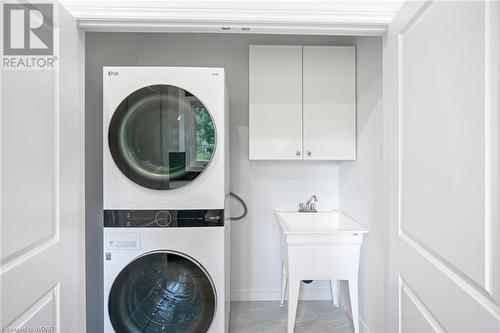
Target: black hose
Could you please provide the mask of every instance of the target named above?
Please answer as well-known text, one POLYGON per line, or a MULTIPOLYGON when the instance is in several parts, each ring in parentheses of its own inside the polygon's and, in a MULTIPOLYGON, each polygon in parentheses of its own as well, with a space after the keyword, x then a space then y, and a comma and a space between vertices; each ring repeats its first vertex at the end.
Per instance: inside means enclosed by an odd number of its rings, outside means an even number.
POLYGON ((232 192, 231 192, 229 194, 236 199, 241 203, 244 209, 244 211, 242 215, 235 217, 230 217, 231 222, 232 221, 236 221, 241 220, 245 218, 248 212, 248 209, 246 204, 243 199, 239 196, 232 192))

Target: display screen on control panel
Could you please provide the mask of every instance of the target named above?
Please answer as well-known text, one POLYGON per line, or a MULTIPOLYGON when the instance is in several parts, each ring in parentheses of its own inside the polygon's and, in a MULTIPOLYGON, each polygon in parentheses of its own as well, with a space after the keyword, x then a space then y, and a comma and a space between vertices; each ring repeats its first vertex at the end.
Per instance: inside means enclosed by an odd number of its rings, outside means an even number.
POLYGON ((224 226, 224 210, 104 210, 104 227, 152 227, 156 228, 179 227, 201 227, 224 226))

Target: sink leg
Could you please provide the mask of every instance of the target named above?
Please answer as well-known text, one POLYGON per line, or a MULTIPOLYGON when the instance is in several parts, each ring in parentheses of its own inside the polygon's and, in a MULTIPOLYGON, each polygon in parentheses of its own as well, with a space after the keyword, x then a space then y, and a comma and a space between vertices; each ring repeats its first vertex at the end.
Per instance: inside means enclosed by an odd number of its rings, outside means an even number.
POLYGON ((339 307, 339 280, 330 280, 331 287, 332 299, 334 307, 339 307))
POLYGON ((353 323, 355 333, 359 333, 359 323, 358 302, 358 286, 357 279, 350 279, 348 280, 349 286, 350 298, 353 323))
POLYGON ((287 274, 286 267, 283 262, 282 265, 282 274, 281 291, 280 306, 282 307, 284 306, 286 290, 287 288, 287 274))
POLYGON ((287 333, 293 333, 294 329, 295 322, 297 309, 298 299, 300 287, 300 280, 292 279, 288 278, 288 291, 289 295, 288 300, 288 318, 287 333))

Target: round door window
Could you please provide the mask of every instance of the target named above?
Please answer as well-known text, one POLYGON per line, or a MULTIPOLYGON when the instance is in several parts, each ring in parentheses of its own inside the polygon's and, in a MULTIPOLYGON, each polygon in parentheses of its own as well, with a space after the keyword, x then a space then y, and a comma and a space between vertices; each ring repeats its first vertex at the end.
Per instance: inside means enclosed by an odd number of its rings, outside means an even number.
POLYGON ((198 177, 207 167, 214 153, 216 142, 216 135, 214 122, 207 108, 198 98, 187 91, 178 87, 167 85, 153 85, 135 91, 122 101, 115 111, 110 123, 108 138, 111 154, 116 164, 123 174, 136 183, 148 188, 160 190, 167 190, 176 188, 186 185, 198 177))
POLYGON ((108 309, 111 322, 115 332, 128 333, 137 332, 152 333, 169 332, 167 333, 207 332, 210 326, 215 313, 216 303, 215 289, 208 275, 202 267, 191 259, 175 252, 156 252, 141 257, 132 262, 121 271, 114 282, 111 289, 108 302, 108 309))

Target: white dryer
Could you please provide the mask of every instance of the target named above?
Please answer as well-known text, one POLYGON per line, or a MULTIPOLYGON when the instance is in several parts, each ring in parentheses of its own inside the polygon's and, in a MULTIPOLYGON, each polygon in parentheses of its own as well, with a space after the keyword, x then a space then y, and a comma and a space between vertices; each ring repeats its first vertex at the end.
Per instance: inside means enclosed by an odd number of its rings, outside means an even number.
POLYGON ((103 67, 103 140, 103 204, 105 209, 223 209, 225 197, 228 191, 227 176, 227 119, 225 107, 225 81, 224 68, 164 67, 103 67))
POLYGON ((106 210, 104 218, 104 332, 133 333, 137 332, 152 333, 196 333, 209 332, 218 333, 227 332, 229 316, 229 295, 226 291, 229 282, 228 267, 225 263, 228 243, 225 239, 229 233, 220 232, 225 219, 223 210, 208 210, 116 211, 106 210))

